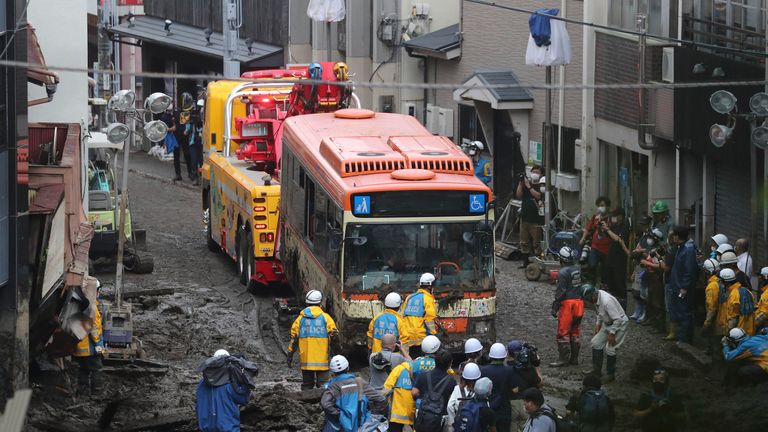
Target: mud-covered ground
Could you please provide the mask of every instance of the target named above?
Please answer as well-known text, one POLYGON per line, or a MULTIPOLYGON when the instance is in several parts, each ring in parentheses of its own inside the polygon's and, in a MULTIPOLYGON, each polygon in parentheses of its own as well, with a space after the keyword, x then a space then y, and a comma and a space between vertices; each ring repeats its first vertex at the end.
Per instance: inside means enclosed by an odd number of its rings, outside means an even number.
MULTIPOLYGON (((37 375, 29 430, 96 430, 99 417, 110 402, 116 408, 112 430, 124 430, 174 415, 175 424, 158 430, 197 430, 194 416, 195 388, 201 377, 194 371, 205 358, 221 347, 257 362, 261 368, 254 397, 243 414, 243 431, 319 431, 323 416, 317 404, 300 402, 290 396, 300 385, 299 369, 286 367, 283 348, 287 339, 288 320, 280 320, 271 299, 286 292, 249 294, 235 278, 234 265, 226 256, 208 251, 203 238, 199 193, 187 185, 175 185, 161 179, 170 177, 172 166, 137 154, 131 167, 145 175, 133 173, 130 178, 133 218, 136 224, 147 229, 148 246, 155 259, 155 272, 148 275, 126 275, 126 291, 173 288, 175 294, 132 298, 135 330, 148 359, 169 365, 165 374, 152 374, 139 370, 106 373, 106 393, 101 399, 79 399, 56 387, 73 390, 77 367, 65 360, 65 374, 47 373, 37 375)), ((618 408, 618 430, 632 430, 631 409, 650 383, 631 379, 630 372, 638 358, 655 357, 674 371, 672 388, 685 398, 692 430, 768 430, 767 386, 739 389, 725 387, 714 374, 704 372, 697 362, 646 328, 631 323, 627 340, 620 350, 617 381, 604 387, 618 408)), ((563 413, 562 401, 581 387, 581 366, 555 369, 545 365, 556 357, 554 340, 555 320, 549 314, 553 293, 551 284, 526 282, 517 262, 497 261, 497 332, 500 340, 522 339, 536 344, 542 357, 546 396, 563 413)), ((586 364, 590 355, 588 343, 593 331, 594 312, 588 309, 583 326, 582 362, 586 364)), ((114 271, 97 275, 105 284, 103 295, 109 302, 114 271)))

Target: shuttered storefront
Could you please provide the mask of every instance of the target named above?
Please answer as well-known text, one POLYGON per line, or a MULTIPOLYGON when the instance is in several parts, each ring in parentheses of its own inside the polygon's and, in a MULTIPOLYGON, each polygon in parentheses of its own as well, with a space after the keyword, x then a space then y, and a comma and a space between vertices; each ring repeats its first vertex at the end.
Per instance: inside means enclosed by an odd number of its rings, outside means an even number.
POLYGON ((727 235, 732 246, 738 238, 750 238, 750 214, 750 173, 749 166, 739 168, 732 165, 719 165, 716 171, 715 200, 715 231, 727 235))

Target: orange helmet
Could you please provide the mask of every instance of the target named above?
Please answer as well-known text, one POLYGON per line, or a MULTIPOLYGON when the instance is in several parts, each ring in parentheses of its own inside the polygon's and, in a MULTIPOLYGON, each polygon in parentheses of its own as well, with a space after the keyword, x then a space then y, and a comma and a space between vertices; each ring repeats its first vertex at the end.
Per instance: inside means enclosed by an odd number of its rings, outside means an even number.
POLYGON ((334 64, 333 70, 335 76, 338 81, 348 81, 348 75, 349 69, 347 64, 343 62, 338 62, 334 64))

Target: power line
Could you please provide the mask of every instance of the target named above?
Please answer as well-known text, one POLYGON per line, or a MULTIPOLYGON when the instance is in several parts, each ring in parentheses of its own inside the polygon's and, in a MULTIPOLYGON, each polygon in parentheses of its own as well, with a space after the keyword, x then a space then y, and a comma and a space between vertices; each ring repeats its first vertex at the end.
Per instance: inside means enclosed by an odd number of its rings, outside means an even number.
POLYGON ((25 6, 24 7, 19 15, 14 28, 11 35, 6 44, 4 48, 0 54, 0 58, 4 57, 6 53, 14 39, 17 32, 21 30, 27 30, 27 24, 22 28, 21 24, 26 15, 25 15, 29 5, 30 0, 26 0, 25 6))
POLYGON ((667 36, 644 33, 637 31, 613 27, 547 14, 506 5, 502 5, 495 2, 482 0, 465 0, 468 2, 531 15, 547 16, 551 19, 557 20, 572 24, 636 36, 644 36, 653 39, 689 46, 707 48, 715 50, 731 52, 758 57, 768 57, 768 53, 761 51, 753 51, 727 47, 688 40, 674 38, 667 36))
MULTIPOLYGON (((491 84, 468 85, 464 83, 408 83, 386 82, 355 82, 351 81, 343 82, 305 79, 299 80, 292 80, 284 79, 279 81, 287 86, 297 83, 315 85, 332 85, 344 87, 365 88, 406 89, 419 90, 446 90, 450 91, 476 89, 514 89, 543 90, 547 89, 558 90, 605 90, 628 89, 661 89, 713 88, 755 86, 765 86, 768 82, 764 80, 670 83, 663 82, 635 83, 569 84, 564 83, 550 84, 541 83, 491 84)), ((171 78, 187 80, 210 81, 222 80, 246 82, 255 82, 251 78, 225 78, 221 75, 199 74, 186 74, 155 72, 139 72, 101 71, 98 73, 108 73, 114 76, 131 76, 156 79, 166 79, 171 78)), ((48 70, 57 72, 96 73, 96 69, 58 66, 46 66, 48 70)), ((38 64, 8 60, 0 60, 0 67, 19 68, 40 68, 38 64)))

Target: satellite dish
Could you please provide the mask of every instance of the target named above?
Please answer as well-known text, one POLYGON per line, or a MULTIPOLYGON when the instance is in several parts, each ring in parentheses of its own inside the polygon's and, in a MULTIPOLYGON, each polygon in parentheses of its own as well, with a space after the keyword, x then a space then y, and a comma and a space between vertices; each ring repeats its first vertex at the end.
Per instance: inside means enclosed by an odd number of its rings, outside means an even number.
POLYGON ((719 90, 711 95, 710 100, 710 104, 713 110, 721 114, 729 114, 735 109, 737 100, 735 96, 731 93, 727 91, 723 90, 719 90))
POLYGON ((768 127, 763 126, 759 126, 754 129, 751 134, 751 141, 754 146, 760 149, 764 150, 768 149, 768 127))

